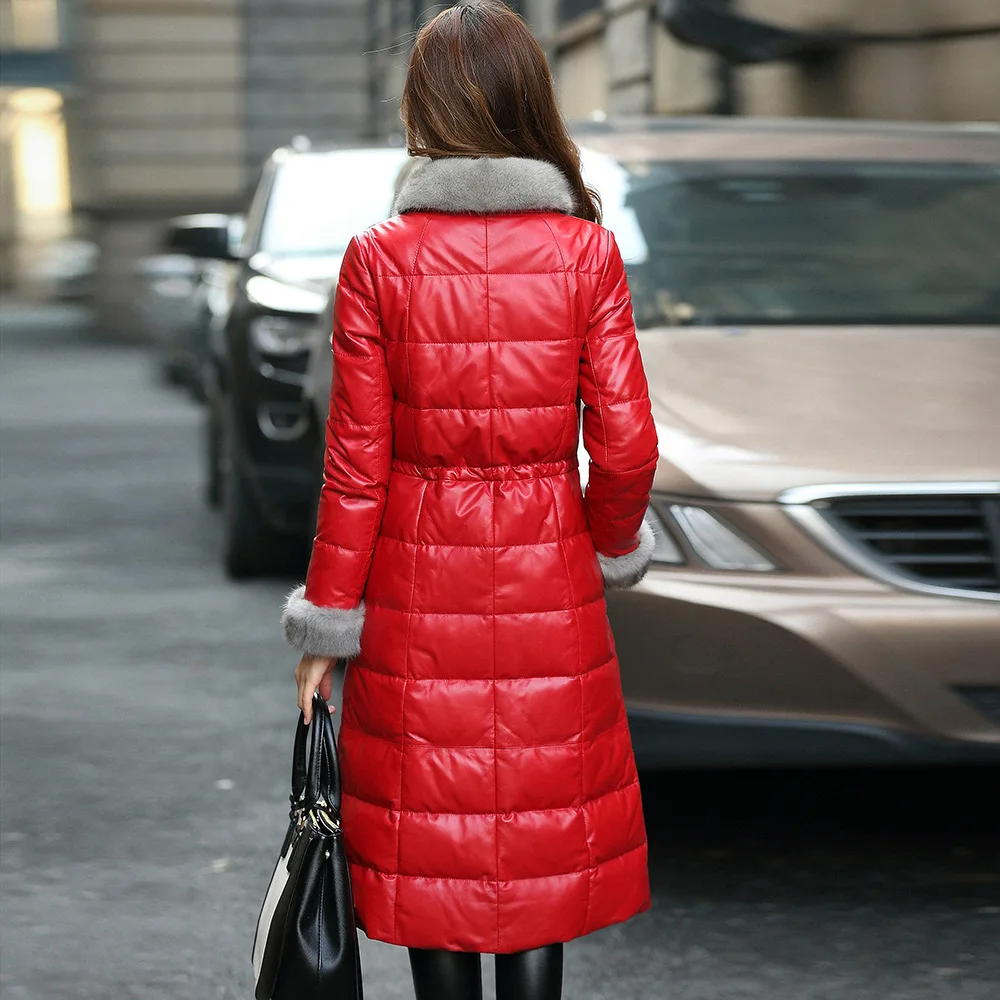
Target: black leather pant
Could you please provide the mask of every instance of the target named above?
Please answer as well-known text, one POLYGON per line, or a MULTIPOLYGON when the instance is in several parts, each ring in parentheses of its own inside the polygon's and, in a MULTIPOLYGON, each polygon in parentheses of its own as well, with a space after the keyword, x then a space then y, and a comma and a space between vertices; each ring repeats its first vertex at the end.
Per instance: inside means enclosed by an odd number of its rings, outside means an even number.
MULTIPOLYGON (((480 953, 430 949, 408 948, 416 1000, 483 1000, 480 953)), ((560 1000, 562 991, 563 944, 557 943, 525 951, 495 954, 496 1000, 560 1000)))

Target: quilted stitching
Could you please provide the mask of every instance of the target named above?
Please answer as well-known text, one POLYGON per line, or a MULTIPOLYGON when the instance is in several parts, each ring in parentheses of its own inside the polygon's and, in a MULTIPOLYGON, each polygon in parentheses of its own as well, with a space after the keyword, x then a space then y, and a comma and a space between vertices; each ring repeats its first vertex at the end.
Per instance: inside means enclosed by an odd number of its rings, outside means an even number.
POLYGON ((344 825, 359 924, 370 937, 401 945, 482 951, 515 950, 566 940, 643 912, 650 904, 642 807, 597 554, 616 556, 634 550, 656 463, 657 445, 620 254, 608 230, 555 211, 496 216, 411 212, 374 227, 353 239, 344 259, 334 311, 334 368, 324 485, 305 597, 323 607, 367 606, 360 655, 347 666, 339 740, 344 778, 344 825), (591 462, 588 490, 581 494, 577 463, 578 399, 582 401, 582 433, 591 462))

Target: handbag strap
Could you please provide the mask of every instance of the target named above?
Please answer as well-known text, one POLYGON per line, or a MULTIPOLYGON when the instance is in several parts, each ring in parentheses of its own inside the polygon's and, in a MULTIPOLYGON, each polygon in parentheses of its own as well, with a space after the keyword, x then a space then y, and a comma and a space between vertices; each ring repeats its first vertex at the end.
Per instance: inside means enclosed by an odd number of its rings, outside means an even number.
POLYGON ((301 714, 299 729, 296 734, 295 749, 293 756, 293 804, 304 796, 305 803, 311 806, 322 799, 339 816, 341 805, 341 779, 335 730, 327 702, 316 690, 313 695, 312 722, 308 727, 304 725, 301 714), (306 760, 306 747, 308 743, 308 760, 306 760))
POLYGON ((300 713, 294 740, 290 802, 293 815, 303 806, 307 811, 321 801, 325 802, 338 824, 341 806, 341 779, 335 732, 328 704, 317 689, 313 696, 311 725, 306 726, 304 713, 300 713))
POLYGON ((293 807, 303 799, 303 792, 307 802, 315 802, 319 796, 340 809, 341 785, 335 732, 327 703, 317 691, 313 699, 313 724, 306 725, 304 713, 300 712, 294 740, 290 799, 293 807))
POLYGON ((322 799, 339 814, 341 803, 341 782, 335 735, 331 716, 326 701, 317 692, 313 701, 313 720, 310 726, 310 756, 308 770, 306 798, 311 804, 322 799))
POLYGON ((304 713, 300 712, 298 725, 296 729, 293 753, 291 789, 290 801, 293 808, 299 803, 306 789, 307 779, 307 749, 309 733, 309 727, 306 726, 304 713))

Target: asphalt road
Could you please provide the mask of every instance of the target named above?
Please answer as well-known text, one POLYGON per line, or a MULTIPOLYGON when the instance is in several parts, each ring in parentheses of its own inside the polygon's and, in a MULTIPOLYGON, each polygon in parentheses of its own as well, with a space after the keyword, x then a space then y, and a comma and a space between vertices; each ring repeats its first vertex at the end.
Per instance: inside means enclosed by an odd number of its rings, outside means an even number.
MULTIPOLYGON (((2 390, 2 831, 2 923, 0 993, 7 1000, 200 1000, 251 997, 249 954, 253 924, 284 824, 290 737, 295 721, 292 656, 278 633, 278 607, 291 580, 232 585, 220 571, 218 526, 199 499, 198 410, 152 378, 150 360, 140 349, 95 345, 37 324, 4 331, 2 390)), ((649 913, 570 944, 566 952, 566 1000, 995 1000, 1000 994, 1000 832, 997 770, 647 775, 643 779, 655 901, 649 913)), ((411 997, 405 951, 365 940, 363 954, 368 1000, 411 997)))

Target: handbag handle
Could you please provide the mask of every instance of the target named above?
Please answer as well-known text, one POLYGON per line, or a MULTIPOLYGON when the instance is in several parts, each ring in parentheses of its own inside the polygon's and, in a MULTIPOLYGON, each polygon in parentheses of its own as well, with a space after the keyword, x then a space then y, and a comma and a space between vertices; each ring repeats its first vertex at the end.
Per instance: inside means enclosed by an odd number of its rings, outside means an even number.
POLYGON ((313 718, 310 727, 310 756, 306 790, 306 800, 314 804, 322 798, 331 807, 339 813, 341 801, 341 783, 335 734, 331 717, 327 703, 317 692, 313 699, 313 718))
POLYGON ((309 808, 313 806, 322 798, 334 811, 338 820, 341 806, 341 780, 335 733, 327 701, 316 690, 313 696, 312 723, 307 726, 302 711, 296 731, 293 752, 291 804, 293 810, 302 804, 309 808))
POLYGON ((293 753, 291 791, 290 799, 293 809, 299 803, 306 788, 307 776, 307 749, 309 730, 305 723, 304 713, 300 712, 299 721, 296 729, 293 753))

